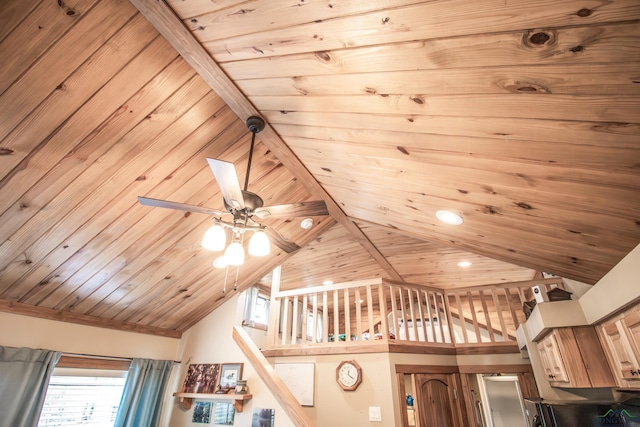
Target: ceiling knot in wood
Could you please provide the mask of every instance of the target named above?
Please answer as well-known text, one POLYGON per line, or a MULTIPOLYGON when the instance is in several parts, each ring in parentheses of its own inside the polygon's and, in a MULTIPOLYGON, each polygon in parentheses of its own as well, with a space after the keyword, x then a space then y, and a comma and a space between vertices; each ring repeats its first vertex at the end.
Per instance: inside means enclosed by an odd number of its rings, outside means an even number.
POLYGON ((556 31, 552 30, 542 30, 538 29, 536 30, 532 30, 525 33, 523 39, 523 43, 526 47, 536 49, 541 49, 539 48, 555 45, 557 40, 557 35, 556 31))
POLYGON ((593 11, 591 9, 585 8, 581 8, 577 13, 578 16, 581 17, 587 17, 591 15, 592 15, 593 11))
POLYGON ((73 17, 77 15, 77 11, 74 9, 66 5, 63 0, 58 0, 58 5, 63 12, 68 16, 73 17))

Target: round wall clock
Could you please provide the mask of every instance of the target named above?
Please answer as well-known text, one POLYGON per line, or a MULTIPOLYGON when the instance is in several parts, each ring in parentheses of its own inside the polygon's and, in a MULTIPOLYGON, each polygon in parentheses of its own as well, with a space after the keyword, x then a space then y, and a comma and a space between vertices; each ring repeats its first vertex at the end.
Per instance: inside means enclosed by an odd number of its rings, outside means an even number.
POLYGON ((354 359, 350 361, 342 361, 338 366, 336 370, 336 381, 341 388, 346 391, 355 391, 362 382, 362 369, 354 359))

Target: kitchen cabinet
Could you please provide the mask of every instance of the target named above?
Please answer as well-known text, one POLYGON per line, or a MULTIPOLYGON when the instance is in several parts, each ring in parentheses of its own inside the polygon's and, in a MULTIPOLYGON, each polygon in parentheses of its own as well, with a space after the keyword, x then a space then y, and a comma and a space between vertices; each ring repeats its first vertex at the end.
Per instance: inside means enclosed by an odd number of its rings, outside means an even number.
POLYGON ((599 327, 600 336, 606 349, 607 356, 613 372, 615 376, 619 387, 628 388, 640 388, 640 313, 636 307, 630 309, 604 323, 599 327))
POLYGON ((552 387, 575 388, 612 387, 617 384, 608 365, 601 362, 605 359, 605 354, 597 334, 593 326, 579 326, 554 329, 542 337, 537 346, 545 376, 552 387))

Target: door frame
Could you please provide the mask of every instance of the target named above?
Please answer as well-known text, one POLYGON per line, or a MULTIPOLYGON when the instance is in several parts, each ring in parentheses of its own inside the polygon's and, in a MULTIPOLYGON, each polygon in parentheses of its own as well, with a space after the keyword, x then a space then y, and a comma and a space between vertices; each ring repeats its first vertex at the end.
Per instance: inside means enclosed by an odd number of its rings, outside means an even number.
POLYGON ((477 377, 482 405, 485 416, 485 420, 487 423, 487 427, 495 427, 493 419, 493 414, 491 410, 488 393, 486 385, 486 381, 501 382, 514 382, 517 390, 521 410, 524 424, 522 425, 527 425, 527 418, 526 416, 522 391, 519 382, 519 377, 515 374, 501 374, 497 375, 493 374, 477 374, 477 377))

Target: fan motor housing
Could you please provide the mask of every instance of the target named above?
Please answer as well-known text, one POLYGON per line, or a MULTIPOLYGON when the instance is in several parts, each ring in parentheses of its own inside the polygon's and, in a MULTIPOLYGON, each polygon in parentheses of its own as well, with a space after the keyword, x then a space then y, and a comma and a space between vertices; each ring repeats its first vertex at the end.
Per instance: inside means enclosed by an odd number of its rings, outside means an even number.
POLYGON ((246 125, 250 132, 254 133, 255 134, 260 132, 264 129, 265 125, 265 123, 263 119, 257 116, 250 116, 246 121, 246 125))
MULTIPOLYGON (((248 191, 242 191, 244 201, 245 209, 250 212, 254 211, 254 210, 263 206, 264 204, 263 199, 256 194, 248 191)), ((231 206, 225 201, 224 202, 225 207, 229 212, 233 212, 235 208, 231 206)))

